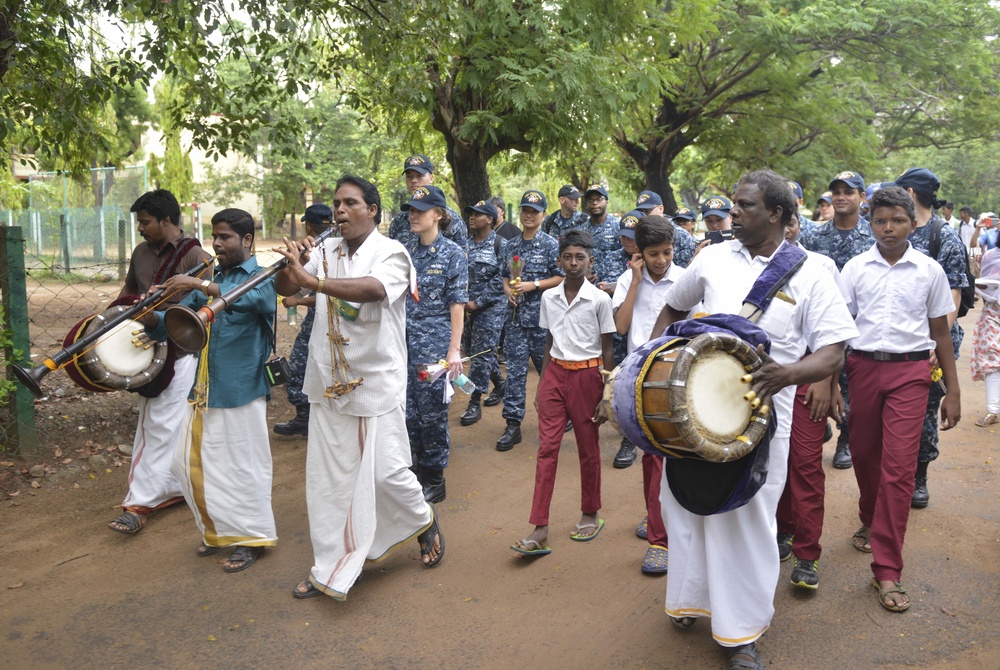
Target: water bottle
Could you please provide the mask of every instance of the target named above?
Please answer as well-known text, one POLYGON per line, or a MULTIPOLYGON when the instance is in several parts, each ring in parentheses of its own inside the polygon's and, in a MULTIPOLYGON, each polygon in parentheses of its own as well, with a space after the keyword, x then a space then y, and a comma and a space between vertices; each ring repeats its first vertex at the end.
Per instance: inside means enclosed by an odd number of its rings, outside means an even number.
POLYGON ((297 322, 297 307, 293 306, 288 306, 286 309, 287 322, 290 327, 295 327, 297 322))
POLYGON ((452 384, 458 389, 470 395, 476 391, 476 385, 464 374, 460 373, 456 379, 452 380, 452 384))

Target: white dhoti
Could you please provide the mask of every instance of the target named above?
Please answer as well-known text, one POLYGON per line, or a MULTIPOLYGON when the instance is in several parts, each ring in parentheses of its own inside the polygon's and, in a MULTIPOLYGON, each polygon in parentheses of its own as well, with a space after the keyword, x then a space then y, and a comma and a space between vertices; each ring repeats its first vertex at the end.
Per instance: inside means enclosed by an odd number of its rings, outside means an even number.
POLYGON ((273 546, 278 542, 271 504, 272 464, 266 417, 266 400, 262 397, 238 408, 210 408, 196 413, 192 404, 182 424, 183 433, 175 454, 174 473, 180 481, 186 501, 193 511, 195 520, 207 546, 218 547, 234 545, 251 546, 273 546))
POLYGON ((746 505, 730 512, 708 516, 695 515, 683 508, 673 496, 664 474, 661 489, 661 507, 669 529, 670 561, 664 610, 672 617, 711 617, 713 638, 722 646, 731 647, 752 643, 768 629, 774 612, 773 602, 780 566, 776 540, 776 509, 785 484, 789 436, 771 439, 766 483, 746 505))
POLYGON ((375 417, 361 417, 344 415, 321 404, 311 403, 306 476, 307 505, 314 556, 310 580, 315 587, 332 597, 342 600, 361 573, 365 560, 381 560, 394 548, 417 535, 430 526, 433 516, 431 507, 425 502, 420 484, 410 469, 411 457, 403 407, 398 406, 386 414, 375 417))
POLYGON ((139 417, 133 443, 133 450, 128 481, 129 490, 122 504, 123 509, 143 514, 183 501, 183 493, 180 483, 172 472, 174 453, 181 436, 188 410, 188 395, 194 383, 197 366, 197 356, 178 357, 174 364, 174 375, 169 385, 155 398, 139 397, 139 417))

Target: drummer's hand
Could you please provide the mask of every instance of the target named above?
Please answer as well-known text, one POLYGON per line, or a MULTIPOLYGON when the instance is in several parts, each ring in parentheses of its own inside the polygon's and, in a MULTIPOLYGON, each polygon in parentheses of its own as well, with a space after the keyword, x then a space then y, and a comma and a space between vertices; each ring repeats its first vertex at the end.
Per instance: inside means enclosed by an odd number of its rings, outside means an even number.
POLYGON ((596 425, 600 425, 608 420, 607 410, 606 412, 605 404, 602 400, 598 402, 593 415, 592 420, 596 425))
POLYGON ((763 404, 765 399, 793 383, 788 368, 775 362, 764 350, 763 345, 758 345, 757 352, 763 364, 759 369, 752 373, 752 389, 763 404))

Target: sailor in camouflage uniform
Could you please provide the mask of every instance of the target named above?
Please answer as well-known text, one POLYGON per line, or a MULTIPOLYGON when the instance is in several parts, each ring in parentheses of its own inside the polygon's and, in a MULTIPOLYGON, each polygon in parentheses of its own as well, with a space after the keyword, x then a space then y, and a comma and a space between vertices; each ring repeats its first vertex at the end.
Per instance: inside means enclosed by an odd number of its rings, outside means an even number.
MULTIPOLYGON (((697 243, 694 237, 683 227, 672 221, 674 228, 675 235, 673 264, 685 269, 695 255, 697 243)), ((648 216, 664 216, 664 207, 661 196, 649 190, 640 192, 637 198, 636 209, 648 216)), ((695 216, 686 208, 682 208, 675 217, 682 211, 692 215, 690 220, 694 220, 695 216)))
POLYGON ((599 287, 602 282, 609 284, 612 293, 621 270, 616 273, 618 266, 613 252, 621 249, 619 234, 619 218, 607 213, 608 201, 608 191, 602 186, 596 186, 587 190, 584 196, 585 206, 590 215, 589 219, 580 229, 590 234, 594 242, 594 281, 599 287))
POLYGON ((697 214, 689 208, 685 207, 680 207, 671 218, 672 222, 675 227, 675 231, 680 230, 686 232, 695 246, 695 249, 691 251, 690 257, 686 259, 686 265, 681 265, 678 261, 676 247, 675 252, 674 263, 680 267, 686 267, 693 258, 697 248, 697 241, 693 234, 694 224, 697 218, 697 214))
MULTIPOLYGON (((423 155, 412 155, 405 160, 403 174, 408 191, 412 194, 420 187, 432 184, 434 180, 433 166, 429 158, 423 155)), ((450 218, 450 224, 446 226, 441 226, 441 231, 445 238, 452 240, 464 251, 467 243, 467 231, 465 223, 459 213, 446 206, 445 210, 450 218)), ((409 221, 409 211, 401 208, 390 223, 388 234, 390 238, 401 242, 405 247, 409 247, 410 238, 414 237, 409 221)))
POLYGON ((422 486, 425 500, 432 503, 444 501, 446 494, 443 470, 447 467, 450 448, 448 404, 443 397, 449 376, 453 377, 462 371, 460 346, 464 319, 464 309, 468 299, 468 268, 464 249, 442 235, 440 225, 449 226, 444 194, 437 186, 427 185, 416 188, 403 208, 411 213, 409 218, 412 232, 406 247, 415 268, 417 280, 417 295, 408 294, 406 306, 406 331, 408 362, 406 417, 413 467, 422 486), (435 363, 445 359, 451 371, 432 382, 419 379, 420 365, 435 363))
POLYGON ((542 231, 550 235, 558 240, 563 233, 570 229, 583 227, 589 219, 589 215, 579 209, 579 201, 583 194, 573 185, 566 185, 559 189, 558 197, 560 208, 544 219, 542 226, 542 231))
POLYGON ((798 182, 790 181, 788 183, 792 191, 796 202, 797 208, 796 212, 799 223, 800 235, 808 233, 814 230, 818 224, 814 221, 806 217, 802 213, 802 209, 804 205, 803 191, 801 186, 798 182))
MULTIPOLYGON (((960 299, 961 289, 969 285, 966 273, 967 261, 965 247, 957 233, 945 220, 933 214, 932 208, 940 208, 946 201, 936 199, 940 183, 935 174, 926 168, 911 168, 895 180, 895 184, 883 184, 883 186, 896 185, 908 191, 915 202, 917 229, 908 237, 913 248, 936 260, 945 271, 952 294, 957 306, 960 299), (932 247, 931 234, 935 228, 941 229, 936 251, 932 247)), ((915 508, 925 508, 929 503, 929 493, 927 487, 927 471, 929 463, 938 457, 938 420, 941 401, 945 394, 940 384, 934 383, 931 387, 921 437, 914 491, 910 505, 915 508)), ((959 350, 965 333, 957 321, 957 311, 949 315, 948 319, 952 322, 951 331, 955 359, 959 359, 959 350)))
MULTIPOLYGON (((498 375, 497 348, 506 312, 506 298, 504 294, 501 273, 504 252, 507 242, 492 229, 498 215, 495 207, 490 201, 479 201, 476 205, 465 208, 471 233, 467 249, 469 275, 468 280, 469 300, 466 304, 467 328, 470 334, 469 355, 477 355, 472 359, 469 377, 476 386, 467 408, 460 420, 462 426, 473 425, 481 419, 481 396, 489 391, 490 380, 498 375)), ((502 388, 504 382, 500 377, 498 386, 502 388)))
MULTIPOLYGON (((309 413, 309 400, 302 390, 305 371, 308 358, 308 348, 315 312, 315 304, 316 300, 314 291, 285 297, 282 303, 287 307, 307 305, 307 314, 300 324, 288 361, 290 374, 285 386, 289 403, 296 408, 296 415, 291 420, 273 425, 274 432, 280 435, 308 435, 309 413)), ((307 208, 301 221, 306 224, 307 236, 315 237, 332 225, 333 217, 330 207, 321 203, 315 203, 307 208)))
POLYGON ((522 440, 520 425, 525 415, 526 381, 529 357, 540 372, 545 351, 547 331, 539 326, 541 292, 558 285, 562 280, 563 274, 558 262, 558 241, 540 230, 547 204, 545 196, 537 190, 528 190, 522 196, 520 208, 520 221, 524 232, 517 238, 510 240, 504 252, 504 262, 501 270, 508 304, 505 322, 504 351, 506 356, 507 386, 503 401, 503 417, 508 421, 505 431, 496 444, 497 451, 508 451, 522 440), (512 277, 511 262, 516 256, 523 266, 519 277, 512 277))
MULTIPOLYGON (((809 233, 802 232, 798 242, 807 250, 822 254, 832 259, 840 272, 848 261, 870 249, 876 241, 867 222, 860 217, 860 205, 865 197, 865 183, 860 174, 850 171, 843 171, 835 176, 830 184, 832 202, 835 202, 833 220, 819 224, 809 233)), ((848 417, 850 410, 850 401, 847 382, 846 366, 843 366, 838 380, 844 407, 836 449, 833 459, 833 468, 847 469, 853 466, 849 445, 848 417)))

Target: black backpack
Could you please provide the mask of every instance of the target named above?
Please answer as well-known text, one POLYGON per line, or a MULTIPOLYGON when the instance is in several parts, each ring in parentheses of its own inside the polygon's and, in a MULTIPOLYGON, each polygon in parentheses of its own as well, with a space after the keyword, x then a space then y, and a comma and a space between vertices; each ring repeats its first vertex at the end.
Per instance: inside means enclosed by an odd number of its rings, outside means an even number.
MULTIPOLYGON (((961 293, 957 316, 962 318, 974 307, 977 299, 975 293, 975 277, 971 274, 968 258, 968 252, 963 255, 964 263, 964 269, 968 285, 960 289, 961 293)), ((930 223, 931 227, 929 238, 929 248, 930 256, 937 260, 941 244, 941 232, 946 223, 943 219, 937 218, 930 223)))

